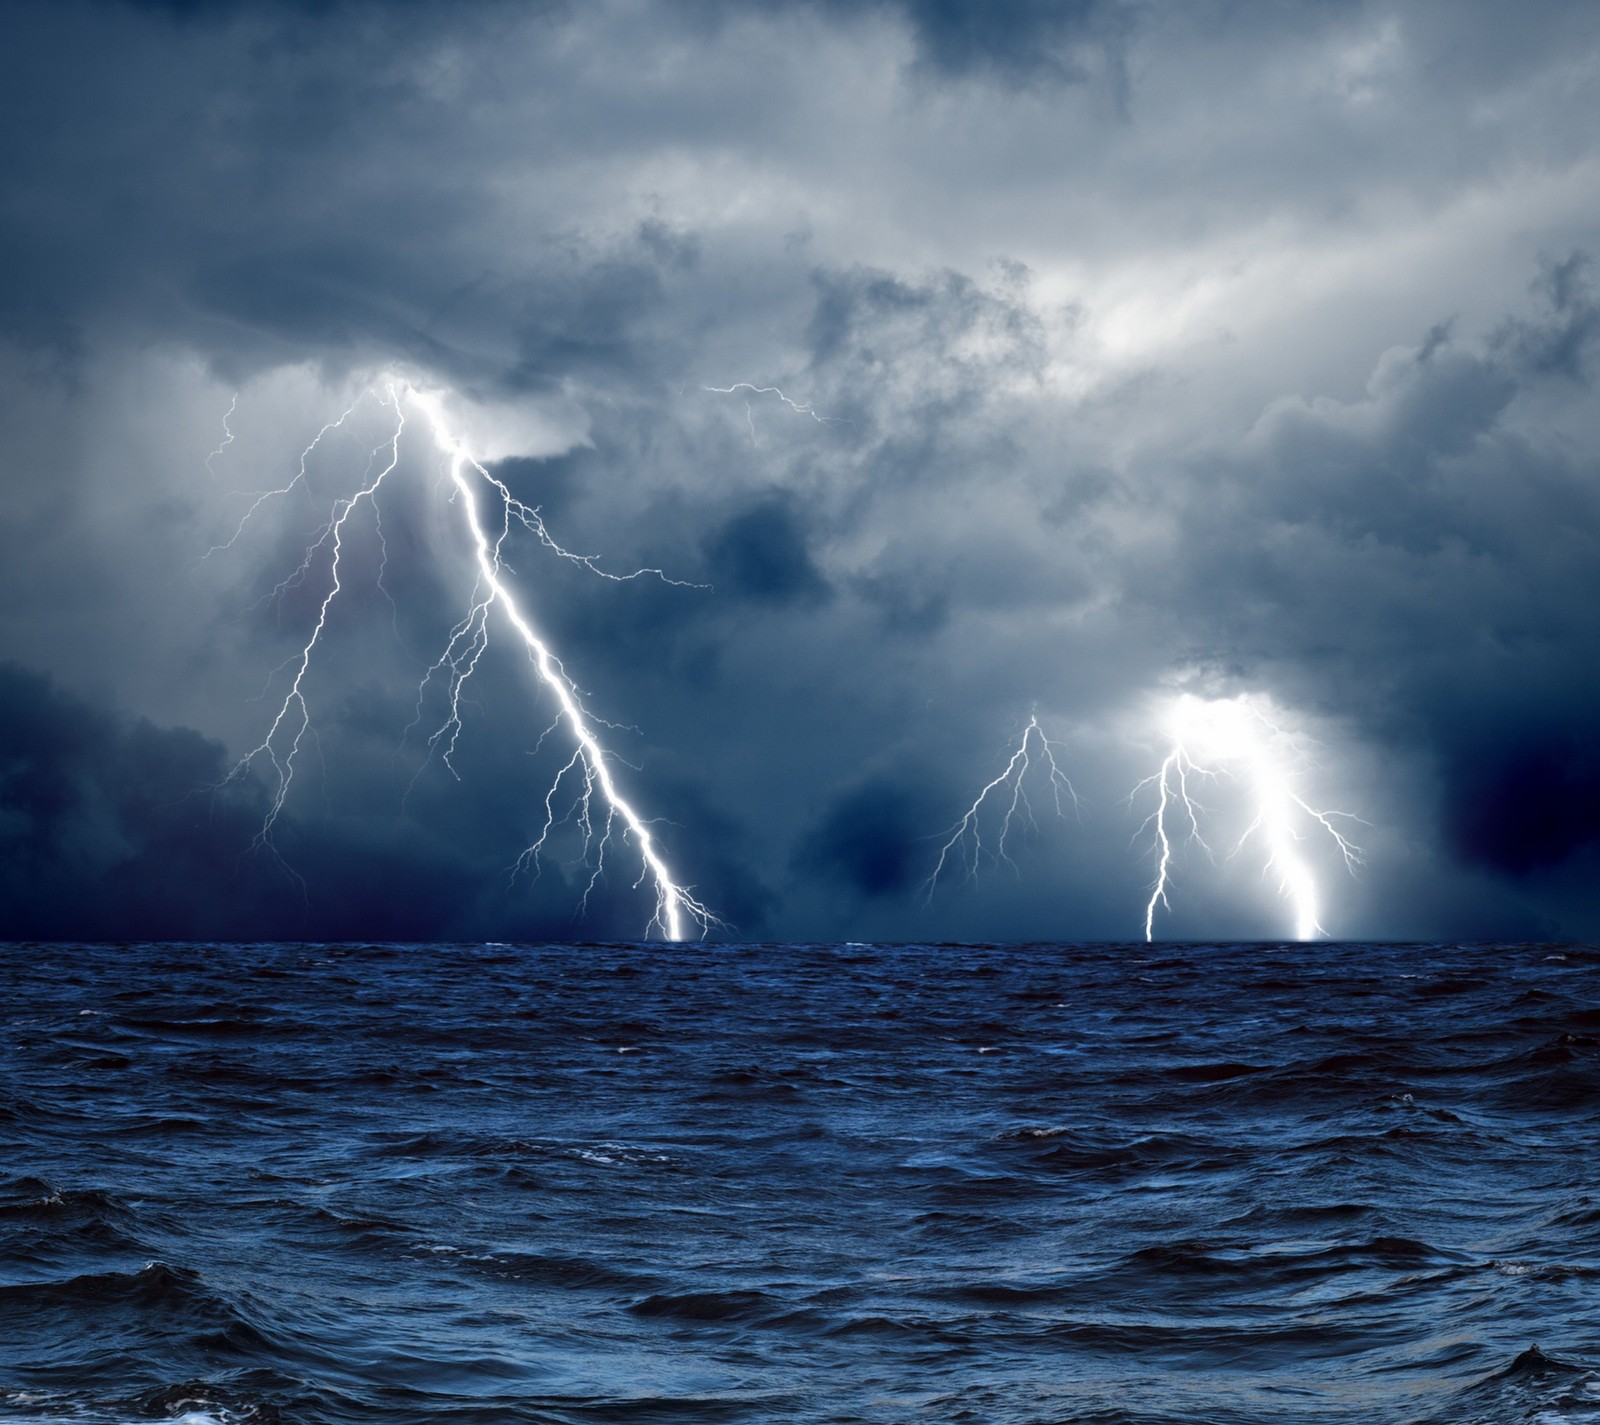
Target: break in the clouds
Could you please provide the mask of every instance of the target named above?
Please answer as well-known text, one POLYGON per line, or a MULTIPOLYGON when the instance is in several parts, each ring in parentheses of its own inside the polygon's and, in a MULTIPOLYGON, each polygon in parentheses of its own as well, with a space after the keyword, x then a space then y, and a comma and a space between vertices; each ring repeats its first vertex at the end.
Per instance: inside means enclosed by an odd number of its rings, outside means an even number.
MULTIPOLYGON (((536 876, 515 871, 568 747, 514 646, 492 648, 471 683, 453 776, 418 723, 418 682, 470 601, 473 567, 429 441, 408 441, 380 517, 352 527, 342 594, 305 687, 314 736, 268 851, 250 848, 274 788, 261 764, 227 775, 263 737, 321 600, 323 564, 290 579, 334 500, 355 488, 386 428, 370 399, 307 460, 307 485, 241 519, 259 492, 284 486, 316 431, 393 372, 442 395, 465 437, 562 544, 612 573, 655 567, 667 577, 612 582, 526 538, 507 547, 514 584, 588 700, 678 876, 746 937, 1121 937, 1139 934, 1154 874, 1147 783, 1163 758, 1162 699, 1257 697, 1292 721, 1308 801, 1358 814, 1359 871, 1310 839, 1329 934, 1396 937, 1592 934, 1600 923, 1600 407, 1600 14, 1588 3, 1157 4, 1134 0, 524 4, 63 2, 0 6, 0 520, 0 847, 5 935, 516 937, 638 934, 646 919, 623 848, 579 916, 588 873, 561 837, 536 876), (948 833, 1036 716, 1078 797, 1061 816, 1043 785, 1000 861, 926 885, 948 833)), ((1180 845, 1162 930, 1177 937, 1287 934, 1285 907, 1238 840, 1249 813, 1225 778, 1209 786, 1212 853, 1180 845)))

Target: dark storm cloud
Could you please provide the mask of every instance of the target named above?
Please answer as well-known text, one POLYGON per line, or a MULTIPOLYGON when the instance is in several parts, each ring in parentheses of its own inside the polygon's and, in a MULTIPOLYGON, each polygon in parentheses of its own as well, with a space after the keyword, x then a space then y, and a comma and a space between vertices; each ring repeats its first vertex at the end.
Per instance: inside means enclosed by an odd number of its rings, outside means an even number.
POLYGON ((1495 343, 1511 360, 1534 377, 1557 373, 1583 385, 1592 385, 1594 349, 1600 337, 1600 307, 1593 278, 1593 259, 1588 252, 1577 251, 1558 261, 1546 258, 1532 290, 1542 299, 1546 310, 1533 319, 1511 318, 1495 335, 1495 343))
MULTIPOLYGON (((285 816, 274 830, 274 850, 257 843, 270 798, 254 773, 235 774, 221 745, 190 729, 157 727, 64 693, 41 674, 6 663, 0 673, 0 936, 10 939, 482 938, 512 927, 520 935, 582 934, 618 937, 638 932, 635 920, 577 913, 581 890, 553 863, 521 877, 508 872, 527 804, 480 794, 468 808, 425 783, 415 794, 417 817, 333 810, 285 816)), ((735 845, 738 834, 688 794, 676 800, 668 787, 660 798, 671 811, 686 811, 701 832, 702 866, 723 891, 725 912, 759 930, 772 899, 735 856, 717 853, 718 844, 735 845)), ((368 706, 353 698, 321 722, 332 760, 358 763, 363 744, 393 755, 394 706, 368 706)), ((518 781, 511 766, 502 780, 518 781)))
MULTIPOLYGON (((485 0, 446 18, 434 7, 335 0, 259 5, 158 0, 104 0, 50 8, 10 5, 20 43, 1 66, 14 142, 6 153, 10 199, 0 253, 12 275, 0 313, 16 335, 69 348, 81 320, 104 308, 255 362, 380 350, 482 378, 486 370, 472 340, 486 307, 500 326, 508 312, 525 349, 510 382, 623 369, 640 361, 638 320, 657 299, 653 269, 692 262, 696 242, 653 219, 637 225, 643 263, 578 230, 519 234, 537 250, 534 281, 505 273, 496 232, 464 270, 458 254, 474 249, 473 228, 496 216, 482 205, 481 181, 516 144, 509 134, 463 164, 459 140, 485 102, 508 84, 492 57, 464 47, 513 29, 549 41, 574 24, 567 6, 512 6, 485 0), (464 56, 464 73, 440 78, 435 56, 464 56)), ((1124 7, 1089 3, 885 3, 773 6, 769 11, 908 22, 927 61, 943 73, 994 72, 997 78, 1062 70, 1057 40, 1110 27, 1102 18, 1124 7)), ((624 109, 600 113, 592 140, 563 123, 559 101, 539 121, 561 123, 556 150, 605 145, 605 127, 615 124, 625 150, 642 142, 624 109)), ((693 6, 663 6, 646 29, 665 44, 693 37, 693 6)))
POLYGON ((222 746, 188 729, 160 729, 145 721, 125 722, 57 690, 47 678, 9 664, 0 667, 0 852, 4 913, 0 933, 10 938, 74 936, 91 938, 194 937, 232 933, 293 934, 273 873, 243 860, 264 808, 258 787, 239 785, 214 793, 227 771, 222 746))
POLYGON ((1600 468, 1592 452, 1544 442, 1522 413, 1553 390, 1578 383, 1592 397, 1587 372, 1593 340, 1593 301, 1581 280, 1588 260, 1582 253, 1542 264, 1530 311, 1505 319, 1478 344, 1456 339, 1442 323, 1414 346, 1386 352, 1358 401, 1284 400, 1268 408, 1249 437, 1248 458, 1202 471, 1186 524, 1179 588, 1163 582, 1158 599, 1170 610, 1188 609, 1196 649, 1243 667, 1264 659, 1294 668, 1303 695, 1364 723, 1373 740, 1396 739, 1427 750, 1440 777, 1439 814, 1447 841, 1473 862, 1513 876, 1550 868, 1596 840, 1594 747, 1600 731, 1600 677, 1574 652, 1600 640, 1600 468))
POLYGON ((1132 5, 1099 0, 953 0, 911 0, 898 6, 912 23, 924 61, 940 73, 961 76, 989 71, 1010 80, 1072 82, 1093 73, 1092 62, 1120 64, 1119 43, 1137 10, 1132 5))
POLYGON ((1463 854, 1480 864, 1514 874, 1524 874, 1558 864, 1577 849, 1600 839, 1600 718, 1585 718, 1581 727, 1541 724, 1537 707, 1502 727, 1479 729, 1474 744, 1452 748, 1448 810, 1453 836, 1463 854))
MULTIPOLYGON (((785 10, 818 11, 831 17, 886 17, 906 24, 914 38, 919 63, 941 77, 982 78, 1009 83, 1074 82, 1120 60, 1120 43, 1139 17, 1139 6, 1126 0, 766 0, 761 9, 769 14, 785 10)), ((677 8, 719 23, 752 7, 735 0, 686 0, 677 8)))
POLYGON ((884 271, 862 266, 845 272, 821 269, 814 274, 815 300, 806 332, 812 373, 824 375, 840 401, 879 390, 901 360, 917 361, 920 397, 939 403, 912 413, 917 417, 940 413, 954 403, 972 404, 982 400, 994 378, 1035 373, 1044 361, 1043 325, 1026 300, 1027 269, 1016 262, 1001 261, 992 284, 983 284, 959 272, 945 271, 913 283, 884 271))
POLYGON ((930 788, 919 779, 882 774, 839 796, 800 841, 794 859, 799 870, 823 876, 850 892, 872 898, 901 897, 928 879, 928 828, 938 814, 938 804, 930 788))
MULTIPOLYGON (((103 4, 163 15, 184 23, 216 22, 229 19, 242 10, 268 8, 312 19, 324 17, 339 9, 384 10, 401 23, 415 23, 419 13, 427 10, 428 0, 99 0, 103 4)), ((536 0, 520 0, 528 11, 535 14, 555 7, 536 0)))
MULTIPOLYGON (((900 934, 1125 932, 1148 887, 1128 789, 1150 770, 1149 698, 1178 684, 1265 693, 1348 739, 1327 752, 1378 839, 1343 928, 1600 924, 1579 879, 1591 856, 1597 587, 1595 86, 1600 20, 1585 4, 1334 3, 1261 9, 1058 0, 800 0, 779 4, 252 4, 71 0, 3 7, 14 42, 0 52, 1 652, 58 680, 6 682, 26 756, 6 792, 18 854, 39 873, 8 892, 43 927, 51 905, 93 908, 97 926, 280 926, 305 911, 282 873, 234 853, 260 823, 262 786, 248 777, 207 802, 215 844, 195 841, 186 798, 255 742, 320 601, 328 552, 280 594, 337 492, 383 436, 373 421, 312 459, 308 491, 272 505, 223 553, 254 490, 273 488, 359 378, 397 365, 535 433, 496 447, 494 470, 606 571, 659 568, 671 579, 603 580, 516 536, 517 587, 617 740, 624 778, 699 893, 744 931, 851 933, 900 934), (980 878, 920 908, 934 844, 1035 708, 1088 790, 1081 820, 1043 816, 1024 882, 980 878), (215 457, 234 391, 236 441, 215 457)), ((559 854, 536 882, 504 874, 538 828, 557 741, 519 655, 488 658, 471 691, 457 781, 422 755, 439 690, 414 691, 462 608, 459 529, 422 438, 382 511, 388 552, 363 528, 312 688, 323 752, 280 823, 318 934, 566 934, 587 877, 559 854)), ((618 870, 588 926, 637 932, 618 870)))
POLYGON ((734 596, 768 604, 786 605, 822 602, 831 592, 811 557, 801 523, 787 499, 769 499, 731 518, 704 541, 705 558, 720 588, 734 596))

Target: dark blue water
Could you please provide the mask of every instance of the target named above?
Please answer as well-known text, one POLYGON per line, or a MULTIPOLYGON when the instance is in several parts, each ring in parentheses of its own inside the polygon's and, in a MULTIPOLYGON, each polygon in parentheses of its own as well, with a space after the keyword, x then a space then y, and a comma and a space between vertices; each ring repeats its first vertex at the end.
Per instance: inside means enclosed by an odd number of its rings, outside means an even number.
POLYGON ((1552 946, 815 947, 6 946, 0 953, 0 1420, 15 1421, 358 1422, 1600 1422, 1600 950, 1552 946))

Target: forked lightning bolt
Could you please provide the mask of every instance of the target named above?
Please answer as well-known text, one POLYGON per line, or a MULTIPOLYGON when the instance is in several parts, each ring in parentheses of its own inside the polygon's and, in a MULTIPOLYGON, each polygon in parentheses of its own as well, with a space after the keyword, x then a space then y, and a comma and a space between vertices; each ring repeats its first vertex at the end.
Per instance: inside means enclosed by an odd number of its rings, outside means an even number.
MULTIPOLYGON (((597 787, 606 806, 605 827, 597 844, 602 861, 614 819, 621 819, 641 858, 640 884, 648 877, 656 892, 656 911, 650 923, 672 941, 685 939, 687 922, 694 921, 703 932, 713 920, 708 910, 673 879, 645 822, 620 792, 610 771, 610 758, 600 744, 574 686, 562 666, 522 612, 502 578, 501 547, 514 517, 526 524, 537 518, 470 454, 463 443, 450 434, 435 398, 412 390, 410 399, 428 416, 437 445, 449 461, 449 473, 467 518, 481 580, 472 610, 457 630, 475 626, 479 645, 464 668, 452 663, 451 704, 452 743, 458 725, 461 686, 474 667, 485 643, 489 608, 497 602, 524 644, 542 683, 553 692, 576 749, 572 765, 580 765, 585 779, 580 813, 586 833, 592 825, 589 799, 597 787), (469 470, 492 488, 500 507, 497 536, 491 541, 477 510, 477 496, 468 477, 469 470)), ((548 817, 543 833, 525 855, 536 857, 552 825, 548 817)), ((557 549, 540 522, 535 526, 543 542, 557 549)), ((592 569, 592 561, 577 557, 592 569)), ((553 803, 547 798, 547 814, 553 803)))
POLYGON ((1064 814, 1063 791, 1077 807, 1077 794, 1055 760, 1053 746, 1034 715, 1030 720, 1004 769, 982 789, 962 817, 949 831, 940 849, 934 870, 924 885, 925 900, 930 902, 947 863, 955 861, 963 865, 969 878, 977 874, 986 845, 983 829, 983 810, 992 793, 996 795, 999 824, 991 859, 1014 866, 1006 846, 1015 820, 1022 819, 1037 828, 1025 785, 1035 757, 1040 759, 1058 816, 1064 814))
POLYGON ((1187 837, 1209 853, 1200 831, 1203 809, 1190 788, 1195 777, 1235 776, 1244 782, 1253 814, 1234 851, 1259 834, 1265 846, 1264 874, 1275 875, 1280 893, 1292 907, 1295 939, 1310 940, 1323 935, 1316 878, 1299 848, 1302 830, 1314 824, 1329 836, 1352 872, 1361 861, 1360 849, 1336 826, 1336 819, 1360 820, 1351 813, 1315 809, 1295 790, 1294 777, 1304 759, 1291 736, 1265 713, 1256 700, 1245 698, 1205 700, 1186 693, 1168 703, 1163 724, 1171 746, 1158 771, 1137 786, 1134 795, 1153 787, 1157 804, 1144 823, 1152 832, 1157 867, 1144 918, 1145 940, 1152 940, 1157 908, 1170 909, 1168 895, 1173 875, 1175 822, 1181 818, 1187 837))
POLYGON ((359 505, 370 504, 376 516, 378 490, 398 467, 408 408, 422 416, 444 461, 453 501, 463 513, 477 575, 469 609, 451 631, 445 650, 424 676, 419 693, 419 712, 429 684, 437 675, 445 681, 448 712, 428 743, 448 765, 461 731, 461 695, 489 645, 491 613, 507 623, 526 651, 539 680, 557 700, 557 722, 571 737, 575 749, 546 795, 544 827, 517 863, 534 866, 558 820, 555 797, 570 773, 580 780, 574 808, 586 853, 595 856, 583 903, 601 878, 607 847, 618 824, 640 860, 636 886, 650 885, 656 906, 647 928, 675 941, 685 939, 691 925, 703 933, 716 919, 671 873, 646 821, 622 793, 612 772, 612 761, 562 664, 534 627, 505 580, 502 550, 514 522, 530 531, 551 551, 609 579, 634 578, 657 569, 616 576, 599 568, 593 557, 573 554, 552 538, 537 511, 516 498, 451 430, 438 396, 396 379, 362 397, 334 421, 324 427, 301 454, 297 474, 281 488, 258 493, 224 548, 236 542, 252 515, 269 499, 305 487, 307 462, 326 434, 342 425, 368 395, 393 411, 393 432, 375 451, 357 492, 337 501, 298 569, 278 589, 305 578, 319 549, 330 549, 330 580, 306 643, 295 658, 292 682, 263 741, 240 759, 231 775, 238 776, 259 759, 272 767, 276 784, 256 843, 272 850, 273 829, 284 807, 312 721, 304 686, 340 587, 345 528, 359 505))

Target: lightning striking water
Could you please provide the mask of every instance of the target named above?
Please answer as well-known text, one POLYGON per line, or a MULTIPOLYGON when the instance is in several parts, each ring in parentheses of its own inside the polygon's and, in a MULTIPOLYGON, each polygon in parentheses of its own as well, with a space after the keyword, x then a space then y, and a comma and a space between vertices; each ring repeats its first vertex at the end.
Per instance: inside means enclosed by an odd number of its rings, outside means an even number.
POLYGON ((1148 786, 1155 791, 1156 805, 1144 824, 1152 832, 1157 868, 1144 917, 1145 940, 1152 940, 1157 907, 1170 910, 1168 895, 1173 877, 1175 820, 1187 826, 1187 838, 1210 854, 1200 830, 1203 808, 1190 787, 1195 778, 1236 777, 1244 782, 1253 815, 1234 851, 1258 834, 1264 845, 1264 874, 1275 875, 1279 891, 1292 909, 1294 938, 1305 941, 1322 936, 1318 887, 1313 872, 1299 848, 1303 830, 1314 824, 1329 836, 1351 871, 1360 863, 1360 850, 1337 827, 1335 819, 1360 820, 1347 812, 1317 810, 1296 791, 1296 776, 1306 761, 1296 742, 1263 708, 1259 700, 1244 697, 1208 700, 1184 693, 1168 702, 1162 722, 1171 746, 1158 771, 1135 788, 1135 795, 1148 786))
POLYGON ((593 858, 583 905, 600 879, 614 831, 633 846, 641 865, 635 887, 648 883, 654 894, 654 912, 646 929, 672 940, 684 940, 691 925, 704 932, 716 918, 673 876, 646 821, 622 793, 592 717, 560 661, 535 628, 506 581, 503 548, 514 524, 534 534, 545 548, 607 579, 622 580, 653 574, 672 584, 659 569, 616 575, 599 568, 593 556, 576 555, 555 542, 536 510, 517 499, 452 430, 439 396, 397 378, 367 392, 334 421, 326 424, 301 454, 296 475, 281 488, 258 493, 223 549, 237 541, 253 514, 268 500, 306 486, 307 462, 325 436, 345 423, 368 397, 391 411, 392 433, 374 451, 356 493, 337 500, 297 571, 279 585, 277 592, 305 578, 320 550, 328 550, 330 581, 305 644, 294 658, 290 685, 263 740, 241 758, 230 775, 237 776, 259 760, 272 767, 275 785, 256 844, 273 851, 273 831, 290 791, 306 739, 314 735, 305 684, 340 590, 346 528, 359 507, 370 506, 376 519, 378 490, 399 466, 408 409, 422 418, 442 459, 452 502, 461 510, 477 573, 468 610, 451 630, 444 650, 424 675, 418 694, 419 719, 428 687, 436 677, 444 681, 447 713, 427 742, 454 774, 452 759, 460 733, 463 692, 489 646, 491 613, 504 622, 522 645, 540 682, 553 696, 559 709, 554 726, 565 727, 575 749, 546 794, 544 827, 518 860, 519 868, 534 867, 558 821, 557 795, 571 774, 579 783, 569 815, 577 820, 584 856, 593 858))
POLYGON ((934 870, 924 885, 925 901, 931 902, 939 878, 949 861, 956 860, 965 865, 968 879, 976 875, 987 843, 983 832, 983 807, 992 794, 996 794, 999 828, 995 835, 992 859, 1016 867, 1006 848, 1014 820, 1023 819, 1031 827, 1038 828, 1025 785, 1036 756, 1043 767, 1057 815, 1065 815, 1061 797, 1064 791, 1077 807, 1077 794, 1055 760, 1054 749, 1035 715, 1031 718, 1004 769, 982 788, 961 819, 949 831, 940 849, 934 870))

